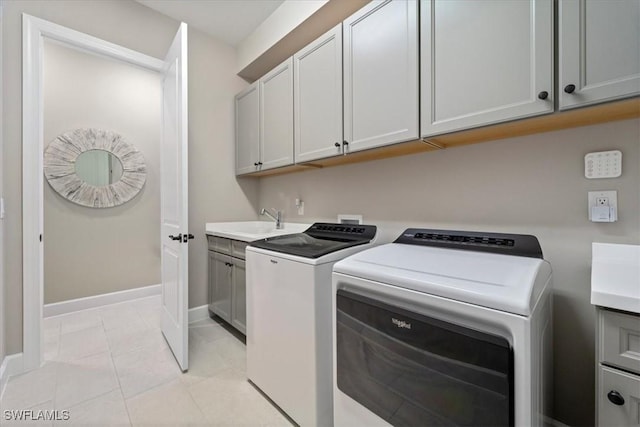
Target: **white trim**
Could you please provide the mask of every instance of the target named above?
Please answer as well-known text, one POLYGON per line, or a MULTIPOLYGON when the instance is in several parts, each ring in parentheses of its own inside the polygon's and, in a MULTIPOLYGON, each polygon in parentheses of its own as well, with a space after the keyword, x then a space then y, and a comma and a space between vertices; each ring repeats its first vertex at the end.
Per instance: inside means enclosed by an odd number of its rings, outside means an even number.
POLYGON ((93 308, 153 296, 161 294, 161 284, 156 284, 132 289, 103 294, 54 303, 44 305, 44 316, 45 318, 93 308))
MULTIPOLYGON (((4 229, 4 222, 5 210, 4 206, 3 177, 0 175, 0 310, 4 313, 5 309, 4 292, 4 249, 5 244, 4 229)), ((0 169, 4 169, 3 142, 3 101, 3 79, 0 78, 0 169)), ((4 8, 4 0, 0 0, 0 70, 3 70, 3 42, 4 8)), ((4 314, 0 318, 0 360, 6 352, 5 325, 6 320, 4 314)), ((2 371, 0 367, 0 396, 2 391, 2 371)))
POLYGON ((23 14, 23 23, 28 22, 38 33, 39 37, 46 37, 82 50, 97 54, 102 55, 134 65, 143 67, 156 72, 162 72, 164 64, 162 60, 158 59, 124 47, 89 35, 27 14, 23 14))
POLYGON ((7 383, 10 377, 20 374, 24 371, 23 362, 23 353, 17 353, 5 357, 0 366, 0 399, 1 399, 5 389, 7 383))
POLYGON ((192 308, 188 310, 188 323, 193 323, 205 319, 209 318, 209 314, 208 305, 203 305, 201 306, 192 308))
POLYGON ((163 61, 97 38, 23 13, 23 93, 22 97, 23 115, 22 143, 23 147, 22 217, 23 231, 23 358, 25 371, 39 367, 43 360, 43 340, 42 329, 43 307, 43 245, 39 238, 44 233, 43 220, 43 47, 43 38, 46 37, 97 54, 103 55, 158 72, 162 71, 163 61))

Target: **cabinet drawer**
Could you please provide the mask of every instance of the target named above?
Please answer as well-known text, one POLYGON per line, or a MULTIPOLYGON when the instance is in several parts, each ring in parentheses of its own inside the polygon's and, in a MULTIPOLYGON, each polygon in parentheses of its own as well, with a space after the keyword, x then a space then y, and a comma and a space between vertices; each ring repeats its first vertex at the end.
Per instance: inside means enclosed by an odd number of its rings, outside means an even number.
POLYGON ((598 426, 602 427, 609 426, 640 426, 640 376, 635 375, 613 369, 607 367, 599 366, 599 386, 597 403, 598 407, 598 426), (608 397, 609 393, 615 393, 623 398, 625 403, 619 404, 614 404, 608 397))
POLYGON ((606 310, 599 310, 599 333, 600 345, 599 358, 600 362, 610 364, 640 374, 640 316, 612 311, 606 310))
POLYGON ((208 241, 208 246, 209 250, 211 250, 227 254, 231 254, 231 240, 225 238, 208 235, 207 237, 208 241))
POLYGON ((245 250, 248 243, 246 242, 234 240, 231 243, 231 255, 238 258, 243 259, 245 259, 245 250))

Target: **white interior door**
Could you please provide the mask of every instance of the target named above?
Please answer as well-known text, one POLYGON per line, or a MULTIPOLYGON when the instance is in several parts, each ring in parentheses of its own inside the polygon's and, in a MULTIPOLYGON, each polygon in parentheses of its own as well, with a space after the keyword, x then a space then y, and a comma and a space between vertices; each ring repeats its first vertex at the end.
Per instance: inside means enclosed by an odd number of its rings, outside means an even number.
POLYGON ((161 153, 161 218, 162 331, 178 363, 184 372, 188 369, 188 243, 189 239, 188 228, 188 147, 187 74, 187 25, 182 23, 166 56, 163 73, 163 95, 161 153))

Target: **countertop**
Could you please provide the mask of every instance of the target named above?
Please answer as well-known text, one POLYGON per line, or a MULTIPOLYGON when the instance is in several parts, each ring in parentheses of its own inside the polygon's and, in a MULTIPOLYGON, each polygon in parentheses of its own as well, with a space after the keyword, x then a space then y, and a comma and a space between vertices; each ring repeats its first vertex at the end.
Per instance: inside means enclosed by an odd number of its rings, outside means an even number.
POLYGON ((593 243, 592 250, 591 303, 594 305, 631 312, 640 314, 640 245, 593 243))
POLYGON ((228 222, 206 223, 205 230, 205 234, 248 242, 281 235, 300 233, 309 228, 312 224, 300 223, 289 223, 285 222, 282 229, 275 229, 275 221, 244 221, 240 222, 228 222))

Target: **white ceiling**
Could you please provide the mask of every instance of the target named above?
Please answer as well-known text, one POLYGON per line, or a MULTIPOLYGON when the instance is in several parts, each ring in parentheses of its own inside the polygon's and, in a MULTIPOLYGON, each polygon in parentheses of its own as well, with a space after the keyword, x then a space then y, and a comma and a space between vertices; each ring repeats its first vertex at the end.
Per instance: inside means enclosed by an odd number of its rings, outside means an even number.
POLYGON ((243 40, 269 16, 285 0, 136 0, 137 2, 175 19, 181 21, 231 45, 236 46, 243 40))

